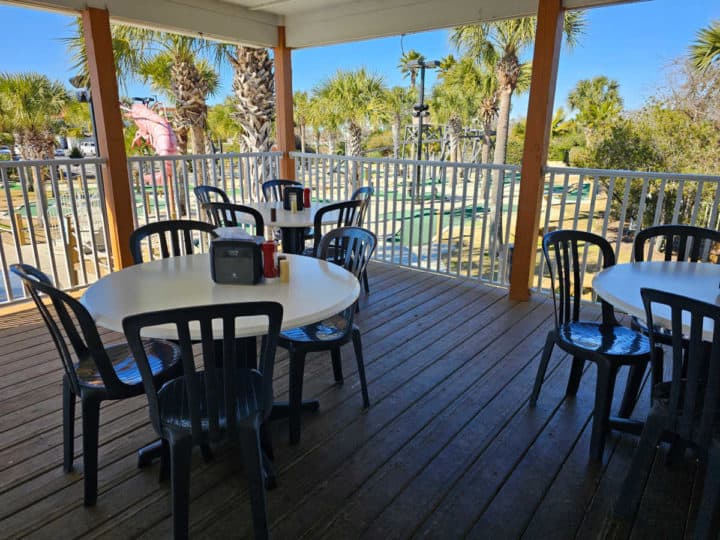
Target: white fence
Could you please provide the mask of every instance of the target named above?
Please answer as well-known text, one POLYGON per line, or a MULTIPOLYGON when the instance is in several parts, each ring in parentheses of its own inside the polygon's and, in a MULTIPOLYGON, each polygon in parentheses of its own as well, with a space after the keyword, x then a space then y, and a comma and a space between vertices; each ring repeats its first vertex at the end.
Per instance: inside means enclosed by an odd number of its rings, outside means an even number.
MULTIPOLYGON (((503 285, 508 282, 520 183, 520 167, 476 164, 364 158, 294 153, 297 179, 312 189, 314 200, 346 200, 358 186, 372 186, 374 191, 365 225, 377 235, 379 243, 375 258, 410 267, 458 276, 465 276, 503 285)), ((1 275, 0 304, 23 298, 22 287, 8 272, 9 264, 26 261, 47 273, 64 289, 87 285, 109 270, 108 235, 99 159, 0 162, 0 179, 4 191, 0 199, 0 265, 1 275)), ((611 240, 620 263, 629 261, 632 241, 637 229, 661 223, 686 223, 715 229, 719 226, 720 177, 548 167, 546 171, 541 220, 537 233, 538 253, 534 284, 539 289, 546 287, 544 262, 539 251, 542 234, 560 227, 593 231, 611 240)), ((134 195, 134 225, 178 217, 201 219, 192 190, 198 183, 219 186, 237 203, 261 199, 260 182, 277 177, 280 153, 129 157, 130 185, 134 195)))

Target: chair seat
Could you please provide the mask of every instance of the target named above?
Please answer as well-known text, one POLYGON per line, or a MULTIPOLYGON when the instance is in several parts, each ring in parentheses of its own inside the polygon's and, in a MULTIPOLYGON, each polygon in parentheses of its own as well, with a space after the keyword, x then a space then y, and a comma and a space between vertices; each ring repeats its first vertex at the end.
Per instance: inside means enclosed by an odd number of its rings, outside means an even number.
MULTIPOLYGON (((129 386, 142 386, 142 379, 136 363, 127 345, 123 344, 107 347, 106 351, 117 376, 122 383, 129 386)), ((179 365, 180 351, 178 346, 168 341, 160 340, 149 340, 144 342, 153 375, 157 375, 176 366, 179 374, 180 364, 179 365)), ((83 359, 76 365, 77 375, 82 385, 94 388, 101 388, 105 386, 93 359, 83 359)))
POLYGON ((649 339, 644 335, 623 326, 612 326, 591 322, 580 321, 567 323, 560 326, 558 333, 559 344, 590 351, 607 356, 625 357, 630 356, 645 356, 650 355, 651 351, 649 339))
POLYGON ((283 347, 283 342, 308 343, 326 342, 340 340, 347 336, 349 329, 349 323, 342 313, 340 313, 320 322, 295 328, 281 332, 279 343, 283 347))
MULTIPOLYGON (((181 376, 170 381, 162 387, 158 394, 161 421, 164 427, 174 431, 191 432, 190 412, 186 396, 185 377, 181 376)), ((235 384, 238 398, 235 405, 236 411, 236 418, 240 421, 253 416, 260 411, 259 403, 262 398, 262 377, 260 373, 254 370, 240 369, 235 373, 235 384)), ((204 433, 209 432, 209 424, 206 392, 205 371, 198 371, 196 375, 200 403, 201 427, 204 433)), ((219 394, 215 396, 218 404, 219 424, 220 430, 225 430, 227 426, 227 420, 224 393, 224 370, 218 370, 218 382, 219 394)))

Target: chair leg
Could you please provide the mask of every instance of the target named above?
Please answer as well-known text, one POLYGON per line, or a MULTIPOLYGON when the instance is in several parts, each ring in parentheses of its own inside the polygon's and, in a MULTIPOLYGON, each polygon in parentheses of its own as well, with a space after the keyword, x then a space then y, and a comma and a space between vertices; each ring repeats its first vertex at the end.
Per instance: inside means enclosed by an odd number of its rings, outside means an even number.
POLYGON ((369 294, 369 284, 367 272, 366 268, 363 272, 362 277, 364 288, 366 294, 369 294))
POLYGON ((290 444, 296 444, 300 441, 301 423, 302 389, 303 383, 305 356, 305 352, 291 351, 290 356, 289 381, 289 432, 290 444))
POLYGON ((713 441, 708 451, 707 466, 702 497, 697 517, 694 538, 697 540, 709 540, 716 537, 712 535, 714 518, 716 511, 720 502, 720 442, 713 441))
POLYGON ((360 379, 363 404, 363 408, 366 409, 370 406, 364 362, 362 350, 361 334, 359 328, 353 328, 352 335, 353 344, 357 363, 358 373, 360 379))
POLYGON ((169 443, 166 439, 162 439, 161 442, 160 470, 159 477, 159 481, 162 483, 168 481, 170 478, 170 474, 171 460, 169 443))
POLYGON ((538 370, 533 390, 528 404, 532 407, 536 406, 537 399, 544 380, 546 371, 552 352, 555 342, 554 333, 552 331, 548 333, 542 356, 538 370))
POLYGON ((274 466, 274 452, 272 442, 272 435, 267 423, 262 423, 259 429, 260 442, 262 453, 262 461, 265 484, 265 489, 270 490, 277 488, 277 473, 274 466))
POLYGON ((574 357, 572 361, 571 371, 566 389, 566 396, 574 396, 576 395, 583 372, 585 364, 585 359, 578 357, 574 357))
POLYGON ((617 517, 628 520, 636 514, 644 487, 645 481, 653 462, 655 454, 655 449, 661 438, 664 430, 664 422, 662 416, 655 414, 651 412, 645 424, 628 473, 624 481, 618 498, 615 504, 614 513, 617 517))
POLYGON ((606 362, 597 362, 597 376, 595 402, 590 448, 590 460, 596 462, 601 462, 602 460, 607 432, 609 431, 609 420, 615 382, 617 371, 617 367, 606 362))
POLYGON ((330 350, 334 379, 336 383, 343 384, 344 380, 342 370, 342 361, 341 352, 339 347, 335 347, 330 350))
POLYGON ((84 502, 85 506, 95 506, 97 498, 98 441, 100 401, 87 399, 81 399, 82 408, 83 446, 84 485, 84 502))
POLYGON ((76 397, 71 388, 66 376, 63 380, 63 440, 64 456, 63 467, 65 472, 72 472, 74 456, 74 429, 75 413, 76 397))
POLYGON ((641 364, 637 364, 630 365, 628 378, 620 407, 617 415, 622 418, 629 418, 635 406, 647 365, 645 363, 641 364))
POLYGON ((170 441, 171 481, 173 528, 174 540, 188 539, 189 511, 190 471, 192 447, 192 439, 188 437, 177 440, 170 441))
POLYGON ((653 351, 651 360, 652 372, 652 382, 653 388, 663 380, 664 360, 664 351, 662 346, 656 346, 653 351))
POLYGON ((247 427, 240 429, 240 442, 244 468, 248 483, 255 537, 257 539, 265 539, 269 537, 263 469, 262 452, 260 445, 259 426, 254 429, 247 427))

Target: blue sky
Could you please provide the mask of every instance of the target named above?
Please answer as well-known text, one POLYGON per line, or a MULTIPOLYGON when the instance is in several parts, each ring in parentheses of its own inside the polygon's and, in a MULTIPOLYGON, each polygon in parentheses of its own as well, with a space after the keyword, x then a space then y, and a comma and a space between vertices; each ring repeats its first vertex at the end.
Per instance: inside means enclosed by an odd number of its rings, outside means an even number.
MULTIPOLYGON (((587 30, 573 50, 562 49, 556 94, 556 107, 565 105, 567 94, 579 80, 603 74, 618 81, 626 109, 637 109, 664 80, 666 70, 670 62, 686 53, 698 30, 720 19, 720 2, 716 0, 653 0, 646 2, 624 4, 587 10, 587 30)), ((388 85, 406 84, 396 67, 403 50, 416 49, 428 59, 439 59, 454 51, 448 39, 449 31, 442 30, 339 45, 293 51, 293 82, 295 90, 310 90, 340 68, 348 70, 364 67, 383 76, 388 85)), ((69 55, 60 39, 70 34, 71 17, 43 11, 0 5, 0 18, 3 22, 3 31, 0 35, 0 48, 3 52, 0 67, 2 72, 37 71, 64 82, 71 76, 69 55)), ((229 68, 221 70, 222 86, 214 101, 221 100, 230 91, 231 77, 229 68)), ((522 117, 526 114, 527 96, 516 96, 513 106, 513 117, 522 117)), ((149 86, 134 84, 128 88, 128 95, 151 95, 149 86)), ((428 83, 432 84, 434 76, 428 71, 428 83)))

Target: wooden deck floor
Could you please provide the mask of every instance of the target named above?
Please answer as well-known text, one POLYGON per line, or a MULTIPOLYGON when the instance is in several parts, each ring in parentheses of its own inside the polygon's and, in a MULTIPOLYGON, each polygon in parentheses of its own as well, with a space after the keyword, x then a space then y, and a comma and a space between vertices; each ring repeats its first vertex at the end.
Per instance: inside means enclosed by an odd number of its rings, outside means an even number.
MULTIPOLYGON (((362 329, 372 408, 363 414, 352 351, 344 352, 345 385, 334 386, 328 357, 309 358, 304 395, 321 399, 321 412, 304 416, 302 442, 291 448, 287 443, 287 426, 282 420, 273 424, 280 487, 268 493, 273 538, 530 538, 596 538, 602 530, 632 455, 635 437, 612 434, 601 466, 587 464, 595 369, 588 368, 576 399, 563 400, 570 363, 556 351, 536 409, 528 408, 527 401, 546 334, 552 322, 552 303, 541 298, 523 304, 509 301, 503 289, 377 263, 370 269, 371 295, 362 298, 358 322, 362 329)), ((60 366, 47 332, 34 310, 0 318, 0 537, 69 538, 169 538, 169 485, 157 483, 158 466, 139 471, 136 466, 136 449, 153 438, 143 398, 107 404, 101 409, 99 495, 96 508, 82 506, 81 459, 72 474, 62 473, 60 366)), ((215 461, 205 464, 197 453, 192 475, 191 536, 197 538, 251 537, 249 505, 242 472, 235 467, 230 449, 219 449, 215 461)), ((661 449, 631 534, 632 538, 683 538, 696 499, 695 464, 689 460, 670 468, 664 467, 661 449)), ((280 397, 288 388, 284 358, 279 365, 276 392, 280 397)), ((647 412, 647 395, 635 411, 640 416, 647 412)))

